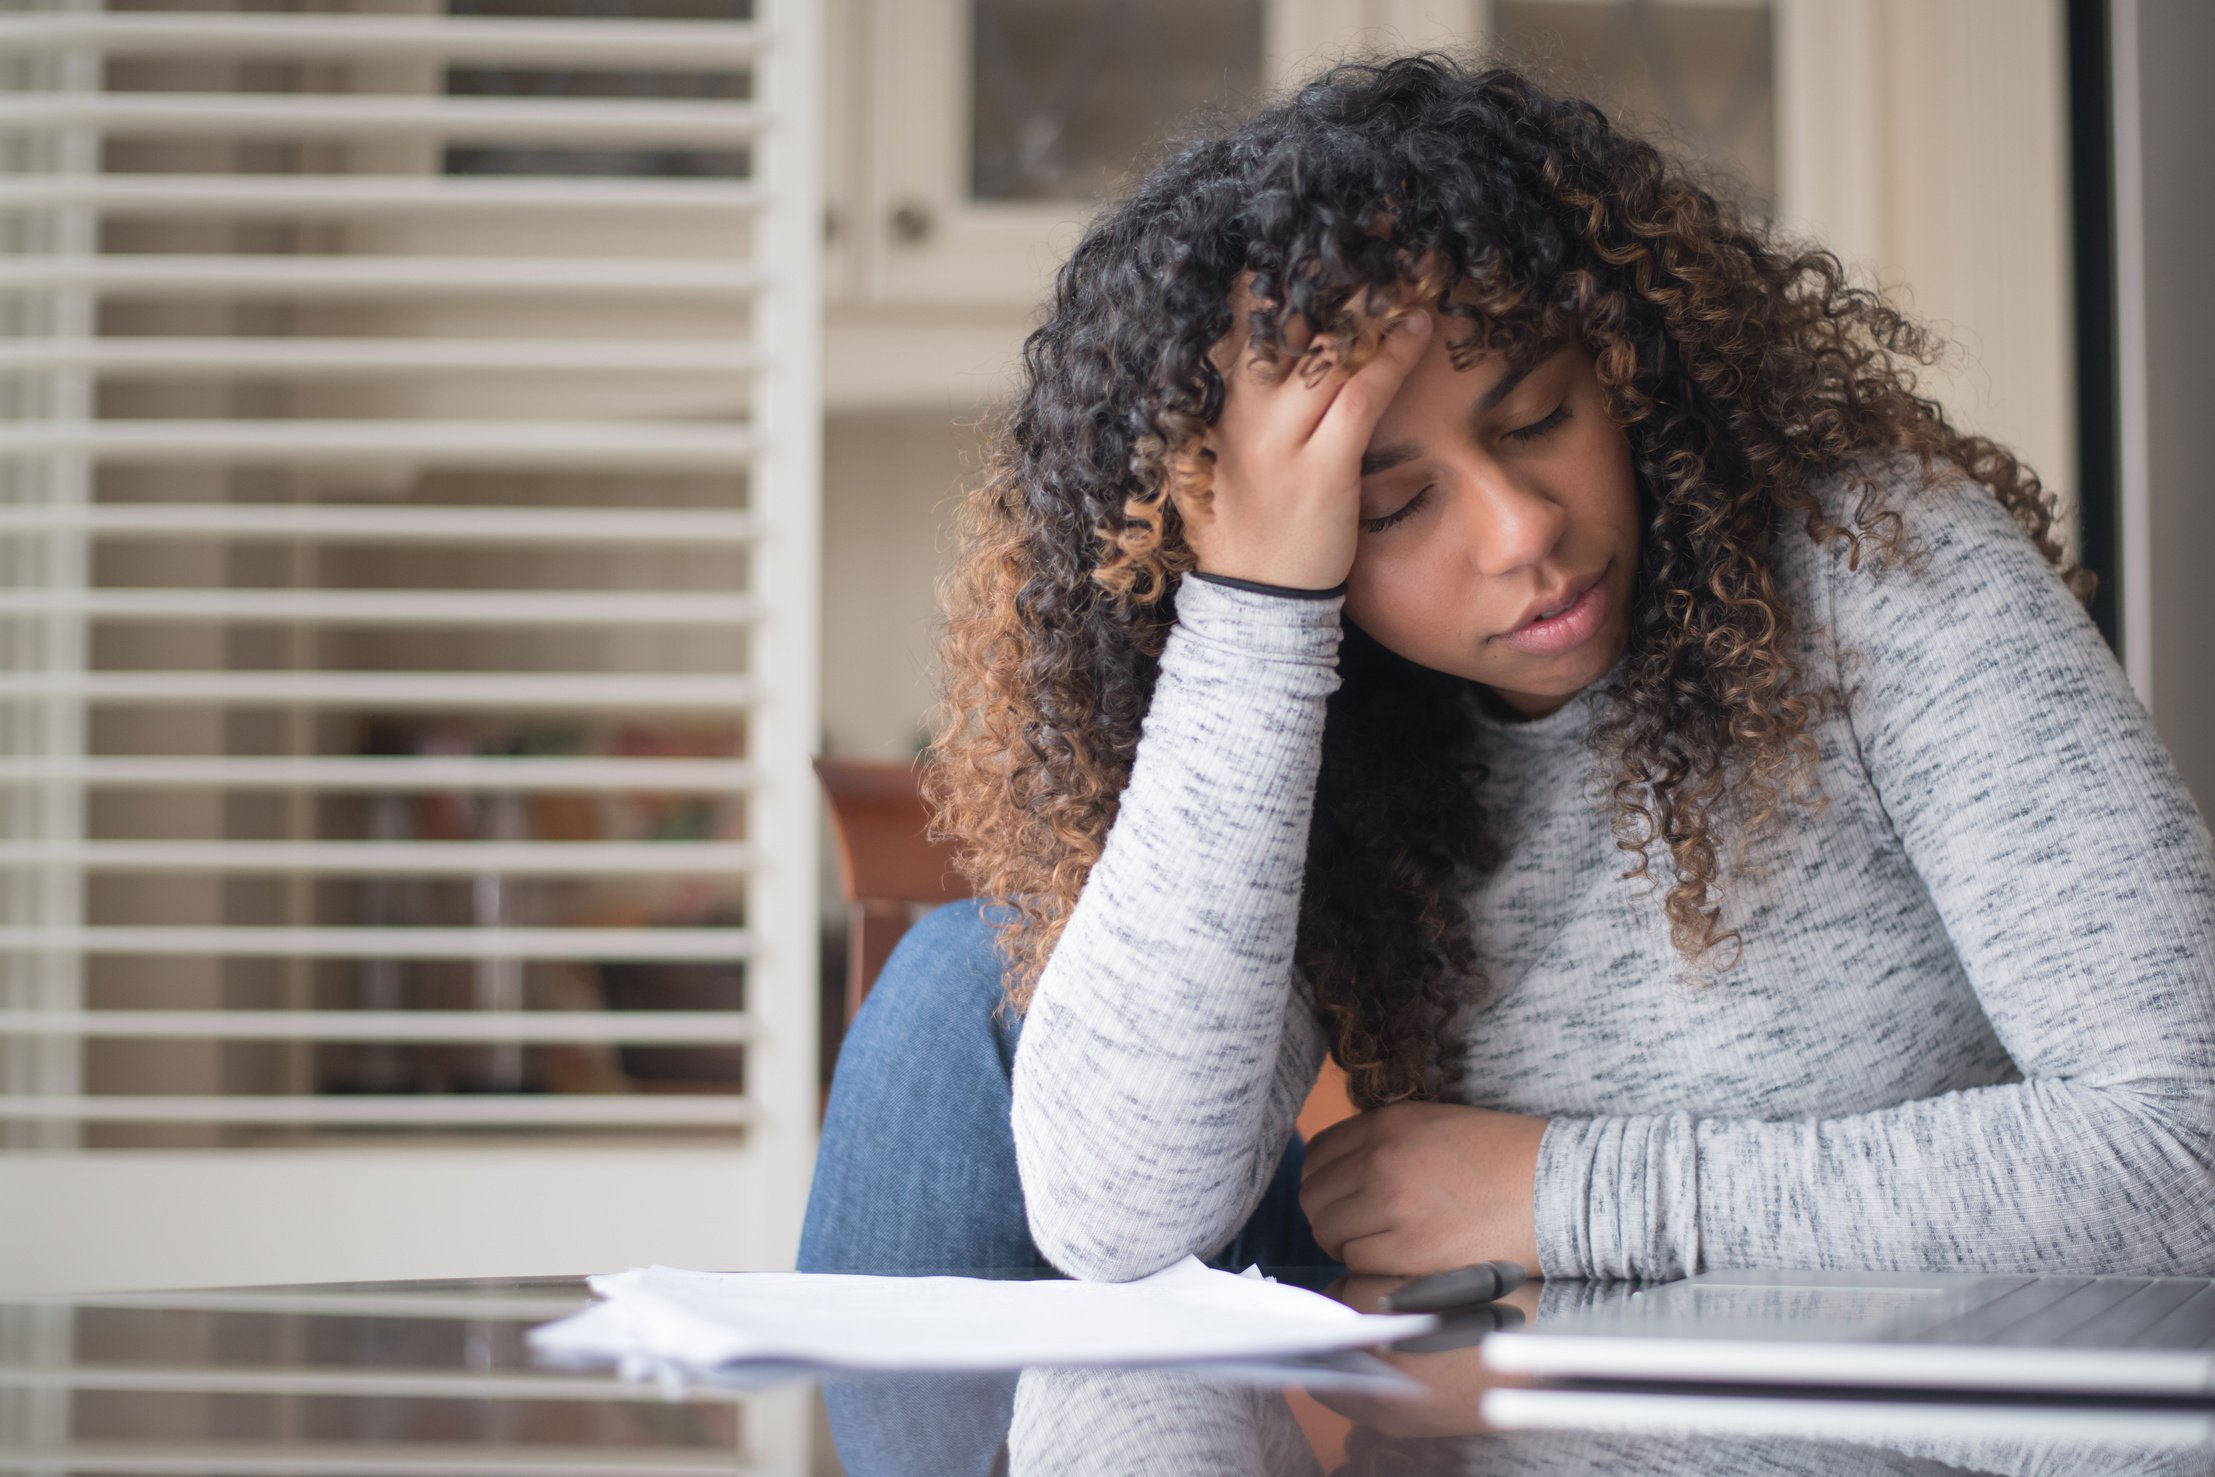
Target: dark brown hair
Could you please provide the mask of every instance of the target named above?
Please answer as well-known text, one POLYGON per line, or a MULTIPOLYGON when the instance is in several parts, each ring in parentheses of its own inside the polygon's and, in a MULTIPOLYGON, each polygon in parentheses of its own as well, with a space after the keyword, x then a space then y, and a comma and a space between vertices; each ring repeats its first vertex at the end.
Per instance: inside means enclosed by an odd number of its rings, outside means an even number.
MULTIPOLYGON (((1223 380, 1208 351, 1232 329, 1230 291, 1243 272, 1271 311, 1257 317, 1256 346, 1279 351, 1295 317, 1356 354, 1355 303, 1420 300, 1510 362, 1574 341, 1591 353, 1611 418, 1626 429, 1641 495, 1641 568, 1628 646, 1591 740, 1612 773, 1613 831, 1637 876, 1658 843, 1674 872, 1662 903, 1679 953, 1727 969, 1736 949, 1717 895, 1718 841, 1760 834, 1782 807, 1814 798, 1813 717, 1835 694, 1806 687, 1787 654, 1793 618, 1771 581, 1771 539, 1794 527, 1863 555, 1903 552, 1903 522, 1882 470, 1904 458, 1982 483, 2060 566, 2047 493, 2005 448, 1955 430, 1913 376, 1944 347, 1874 292, 1851 285, 1835 255, 1781 238, 1589 103, 1553 95, 1518 73, 1429 55, 1339 67, 1233 130, 1186 146, 1092 224, 1059 275, 1046 318, 1024 345, 1022 383, 962 514, 960 555, 946 592, 945 692, 926 783, 979 894, 1000 900, 1010 998, 1024 1005, 1117 812, 1189 555, 1169 489, 1205 484, 1197 441, 1222 408, 1223 380), (1859 505, 1834 520, 1814 491, 1841 480, 1859 505)), ((1407 663, 1350 628, 1328 717, 1297 953, 1357 1104, 1438 1095, 1455 1052, 1448 1021, 1478 967, 1459 887, 1488 860, 1469 770, 1481 758, 1463 681, 1407 663)))

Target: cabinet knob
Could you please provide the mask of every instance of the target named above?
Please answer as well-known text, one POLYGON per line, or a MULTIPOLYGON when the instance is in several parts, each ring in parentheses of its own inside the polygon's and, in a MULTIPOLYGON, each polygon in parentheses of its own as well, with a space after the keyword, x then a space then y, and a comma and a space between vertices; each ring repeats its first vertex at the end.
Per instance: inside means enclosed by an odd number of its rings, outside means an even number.
POLYGON ((895 206, 889 213, 887 223, 891 237, 900 245, 916 245, 927 239, 933 228, 932 215, 926 206, 910 201, 895 206))

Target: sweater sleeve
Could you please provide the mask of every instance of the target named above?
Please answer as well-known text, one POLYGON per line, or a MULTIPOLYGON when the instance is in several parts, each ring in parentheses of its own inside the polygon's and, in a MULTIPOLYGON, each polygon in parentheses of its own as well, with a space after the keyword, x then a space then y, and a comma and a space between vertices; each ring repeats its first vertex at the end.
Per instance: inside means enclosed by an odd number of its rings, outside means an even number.
MULTIPOLYGON (((1811 1122, 1698 1119, 1687 1113, 1555 1120, 1542 1142, 1535 1203, 1542 1266, 1549 1275, 1670 1277, 1709 1267, 1797 1266, 2199 1274, 2215 1271, 2215 864, 2207 829, 2151 725, 2091 623, 2006 511, 1980 489, 1955 482, 1903 498, 1908 535, 1920 558, 1873 574, 1846 570, 1841 554, 1813 558, 1816 613, 1828 612, 1846 685, 1850 729, 1876 803, 1926 890, 1981 1006, 2023 1080, 1811 1122)), ((1847 970, 1829 988, 1854 988, 1847 970)))
POLYGON ((1211 1376, 1204 1370, 1033 1368, 1023 1369, 1017 1385, 1007 1444, 1009 1477, 1127 1477, 1131 1474, 1267 1473, 1269 1477, 1321 1477, 1321 1468, 1284 1398, 1276 1389, 1234 1376, 1211 1376))
POLYGON ((1079 1277, 1124 1281, 1151 1273, 1190 1253, 1206 1258, 1232 1237, 1260 1201, 1323 1056, 1322 1034, 1292 963, 1326 701, 1338 685, 1339 599, 1294 600, 1187 579, 1120 808, 1030 1003, 1014 1062, 1012 1124, 1032 1238, 1052 1264, 1079 1277))

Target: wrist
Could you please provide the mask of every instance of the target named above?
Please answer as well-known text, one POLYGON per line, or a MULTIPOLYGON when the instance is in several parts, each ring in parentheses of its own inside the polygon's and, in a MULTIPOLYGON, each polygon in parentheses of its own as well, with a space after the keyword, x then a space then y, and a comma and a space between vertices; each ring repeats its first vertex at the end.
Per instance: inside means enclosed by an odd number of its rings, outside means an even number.
MULTIPOLYGON (((1188 578, 1181 581, 1174 595, 1176 627, 1163 660, 1187 668, 1196 654, 1180 650, 1194 644, 1221 655, 1207 659, 1211 667, 1227 657, 1244 672, 1257 660, 1272 668, 1284 666, 1314 669, 1330 674, 1333 688, 1342 635, 1341 598, 1292 598, 1207 579, 1188 578)), ((1260 680, 1249 671, 1240 681, 1260 680)), ((1309 679, 1294 679, 1304 690, 1309 679)))
POLYGON ((1351 569, 1353 548, 1350 542, 1342 549, 1332 547, 1274 548, 1255 538, 1229 539, 1217 537, 1193 546, 1196 571, 1211 578, 1238 580, 1288 590, 1325 590, 1343 586, 1351 569))
POLYGON ((1284 585, 1202 570, 1193 570, 1193 577, 1219 586, 1283 598, 1317 600, 1343 597, 1348 587, 1345 579, 1328 588, 1314 588, 1284 585))

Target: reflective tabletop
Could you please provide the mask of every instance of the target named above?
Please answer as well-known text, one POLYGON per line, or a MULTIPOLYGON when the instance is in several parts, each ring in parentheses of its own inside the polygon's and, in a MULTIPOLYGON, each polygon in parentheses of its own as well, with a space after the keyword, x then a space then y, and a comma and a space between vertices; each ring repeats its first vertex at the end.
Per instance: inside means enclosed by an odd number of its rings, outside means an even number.
POLYGON ((1480 1367, 1477 1345, 1490 1326, 1547 1318, 1549 1302, 1608 1295, 1573 1284, 1523 1290, 1506 1308, 1462 1317, 1414 1344, 1309 1366, 1162 1370, 1034 1369, 1005 1373, 631 1383, 609 1369, 552 1367, 534 1358, 524 1334, 589 1299, 581 1279, 374 1284, 90 1296, 0 1303, 0 1471, 11 1473, 644 1474, 1367 1473, 2215 1473, 2215 1406, 2065 1408, 2051 1400, 1978 1403, 1540 1389, 1502 1384, 1480 1367))

